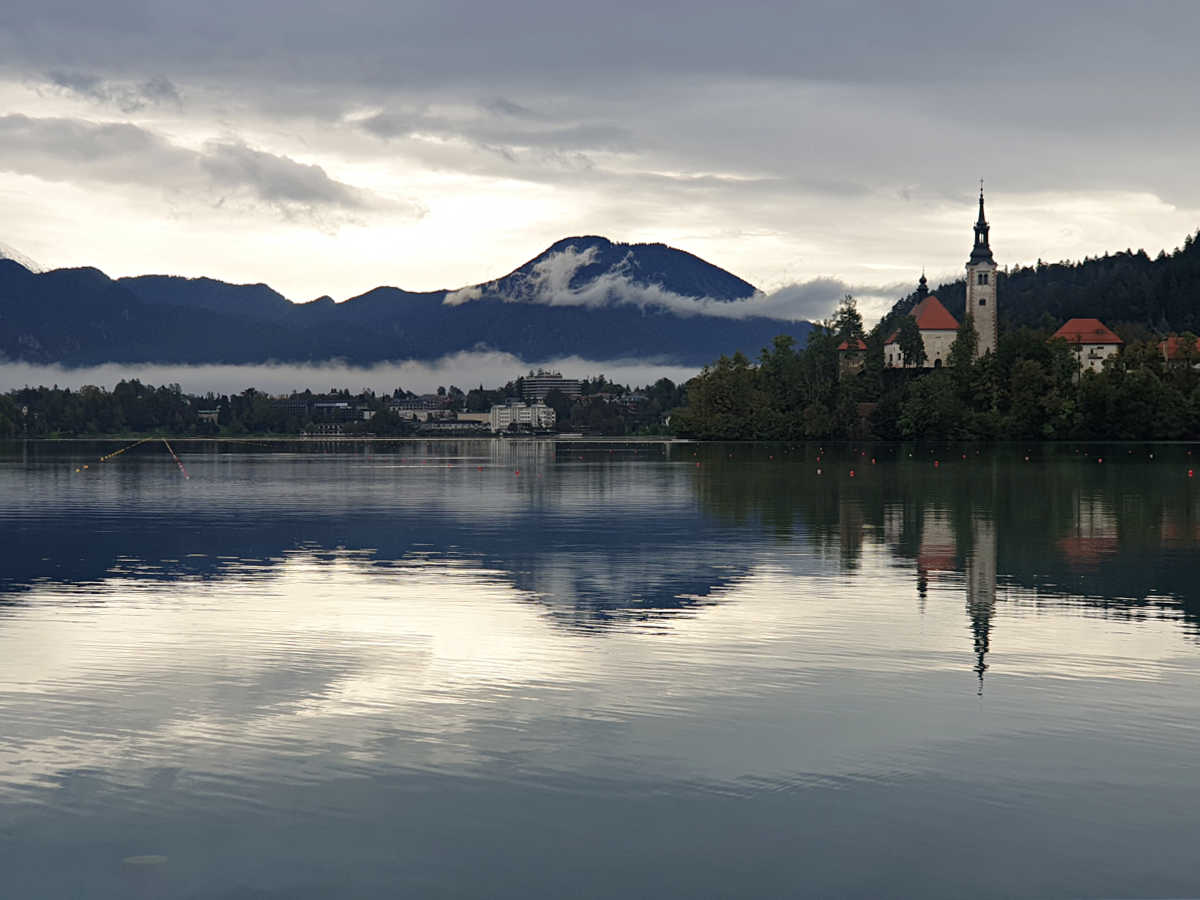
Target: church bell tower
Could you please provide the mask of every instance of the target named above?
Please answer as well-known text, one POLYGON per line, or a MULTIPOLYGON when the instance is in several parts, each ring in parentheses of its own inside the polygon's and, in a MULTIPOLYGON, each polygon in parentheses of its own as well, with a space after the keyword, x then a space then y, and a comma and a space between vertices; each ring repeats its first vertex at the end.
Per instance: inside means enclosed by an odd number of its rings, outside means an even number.
POLYGON ((993 258, 989 243, 989 225, 985 219, 983 190, 981 181, 978 218, 974 228, 974 245, 966 267, 966 315, 973 321, 978 337, 976 354, 977 358, 988 352, 995 353, 997 344, 997 276, 998 268, 993 258))

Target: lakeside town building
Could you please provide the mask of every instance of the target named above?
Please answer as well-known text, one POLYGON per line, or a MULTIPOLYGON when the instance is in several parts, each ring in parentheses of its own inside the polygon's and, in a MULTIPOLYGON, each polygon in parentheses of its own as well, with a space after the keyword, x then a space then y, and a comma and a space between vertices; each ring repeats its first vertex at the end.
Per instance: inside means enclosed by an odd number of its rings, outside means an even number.
POLYGON ((527 427, 532 430, 538 431, 552 429, 556 421, 556 414, 554 409, 539 401, 529 404, 519 401, 511 400, 502 405, 496 405, 491 408, 489 419, 491 430, 495 432, 507 431, 513 425, 527 427))
POLYGON ((569 399, 577 399, 582 393, 582 382, 577 379, 564 378, 561 373, 539 370, 536 374, 524 376, 522 380, 522 396, 525 401, 542 401, 553 391, 559 391, 569 399))

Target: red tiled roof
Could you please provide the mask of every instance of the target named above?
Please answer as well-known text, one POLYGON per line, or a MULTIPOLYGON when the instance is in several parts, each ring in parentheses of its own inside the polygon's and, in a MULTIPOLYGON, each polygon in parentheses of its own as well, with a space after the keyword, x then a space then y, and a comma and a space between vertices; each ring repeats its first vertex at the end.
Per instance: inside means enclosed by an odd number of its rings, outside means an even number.
MULTIPOLYGON (((910 311, 909 315, 916 318, 918 327, 921 331, 932 330, 952 330, 957 331, 959 324, 952 314, 948 311, 935 295, 930 295, 910 311)), ((885 342, 885 345, 894 343, 899 333, 894 331, 885 342)))
POLYGON ((957 330, 959 326, 958 322, 943 305, 935 295, 929 295, 909 313, 916 318, 919 329, 924 330, 957 330))
MULTIPOLYGON (((1163 352, 1165 358, 1169 360, 1178 358, 1180 351, 1180 338, 1176 335, 1172 335, 1160 342, 1159 347, 1163 352)), ((1196 350, 1200 353, 1200 337, 1196 342, 1196 350)))
MULTIPOLYGON (((861 339, 856 339, 856 346, 854 349, 861 351, 865 351, 867 348, 865 342, 861 339)), ((849 345, 848 341, 842 341, 837 348, 840 351, 846 351, 851 349, 849 345)))
POLYGON ((1063 339, 1072 344, 1123 344, 1122 340, 1098 319, 1094 318, 1071 318, 1051 337, 1063 339))

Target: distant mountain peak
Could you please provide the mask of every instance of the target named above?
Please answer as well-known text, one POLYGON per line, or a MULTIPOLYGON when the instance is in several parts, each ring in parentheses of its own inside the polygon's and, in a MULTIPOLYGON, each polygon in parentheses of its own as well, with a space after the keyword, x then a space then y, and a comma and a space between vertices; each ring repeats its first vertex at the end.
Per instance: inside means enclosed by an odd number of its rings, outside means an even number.
POLYGON ((0 243, 0 259, 6 259, 16 263, 33 273, 41 273, 48 270, 41 264, 4 243, 0 243))
POLYGON ((670 309, 683 314, 699 313, 702 303, 743 301, 757 294, 753 285, 692 254, 661 243, 620 243, 595 234, 560 239, 529 261, 501 278, 448 293, 444 302, 450 306, 484 300, 547 305, 596 307, 625 304, 646 308, 670 309))

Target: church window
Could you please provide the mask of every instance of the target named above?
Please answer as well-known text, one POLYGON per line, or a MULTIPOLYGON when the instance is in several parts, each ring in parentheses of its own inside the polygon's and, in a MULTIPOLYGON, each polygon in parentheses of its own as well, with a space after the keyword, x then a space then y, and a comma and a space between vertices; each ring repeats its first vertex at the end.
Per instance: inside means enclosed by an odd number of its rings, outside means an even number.
POLYGON ((988 273, 978 273, 977 278, 977 284, 982 285, 987 285, 989 282, 989 278, 988 273))
POLYGON ((979 300, 979 306, 986 306, 987 304, 987 298, 985 297, 980 297, 979 300))

